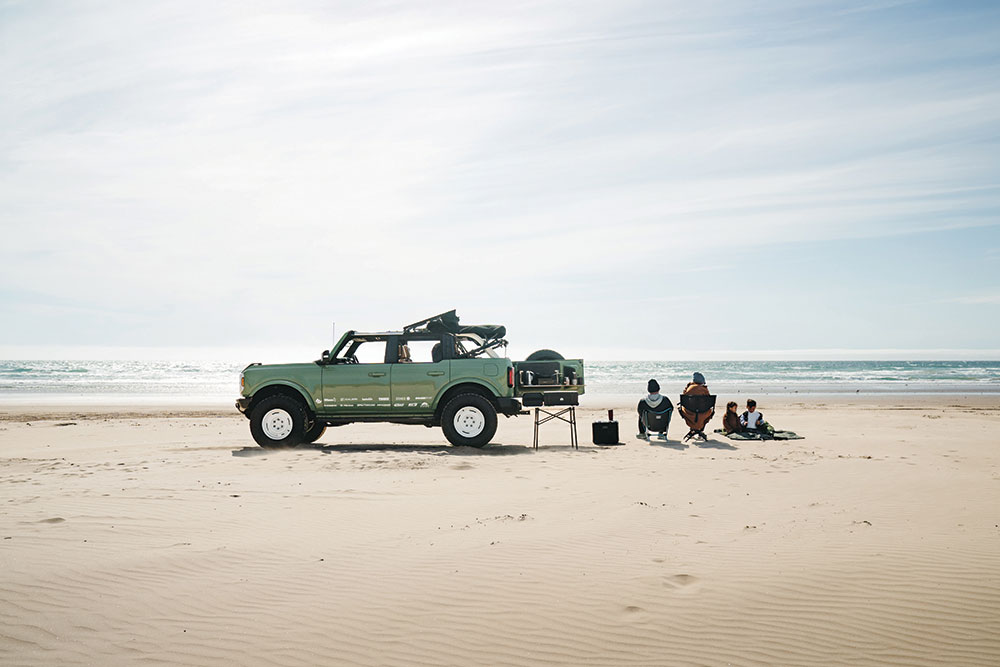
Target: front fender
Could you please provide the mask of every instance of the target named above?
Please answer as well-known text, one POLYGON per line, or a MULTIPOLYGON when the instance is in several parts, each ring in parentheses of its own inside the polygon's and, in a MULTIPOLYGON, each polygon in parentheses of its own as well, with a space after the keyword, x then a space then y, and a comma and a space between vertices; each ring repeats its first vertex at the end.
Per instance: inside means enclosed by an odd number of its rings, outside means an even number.
POLYGON ((286 380, 272 380, 264 383, 257 387, 253 388, 249 396, 251 406, 257 402, 260 398, 272 395, 281 392, 289 393, 289 389, 301 397, 310 412, 315 412, 316 409, 315 400, 306 388, 294 382, 286 380))

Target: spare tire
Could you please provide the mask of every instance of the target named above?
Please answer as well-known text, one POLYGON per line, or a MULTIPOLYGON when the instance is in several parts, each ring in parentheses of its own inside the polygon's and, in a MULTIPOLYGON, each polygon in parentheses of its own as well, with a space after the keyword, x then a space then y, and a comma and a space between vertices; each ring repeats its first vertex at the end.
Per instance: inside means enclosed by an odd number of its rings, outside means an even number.
POLYGON ((534 352, 526 358, 526 361, 553 361, 564 360, 563 356, 557 352, 547 349, 542 349, 534 352))

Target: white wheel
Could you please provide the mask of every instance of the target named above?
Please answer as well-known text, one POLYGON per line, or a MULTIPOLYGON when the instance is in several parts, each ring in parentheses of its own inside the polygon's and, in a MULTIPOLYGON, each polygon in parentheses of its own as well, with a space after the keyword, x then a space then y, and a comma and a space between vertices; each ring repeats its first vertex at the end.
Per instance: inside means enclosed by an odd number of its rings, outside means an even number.
POLYGON ((482 447, 489 443, 497 429, 497 414, 494 405, 485 397, 479 394, 459 394, 448 400, 441 414, 441 425, 446 437, 453 445, 460 446, 482 447))
POLYGON ((465 406, 456 411, 453 421, 454 430, 463 437, 468 438, 473 438, 481 434, 485 428, 486 424, 486 420, 485 416, 481 410, 474 406, 465 406))
POLYGON ((278 407, 267 412, 262 419, 261 427, 265 435, 269 438, 275 441, 280 441, 287 437, 293 431, 293 421, 292 416, 285 410, 278 407))

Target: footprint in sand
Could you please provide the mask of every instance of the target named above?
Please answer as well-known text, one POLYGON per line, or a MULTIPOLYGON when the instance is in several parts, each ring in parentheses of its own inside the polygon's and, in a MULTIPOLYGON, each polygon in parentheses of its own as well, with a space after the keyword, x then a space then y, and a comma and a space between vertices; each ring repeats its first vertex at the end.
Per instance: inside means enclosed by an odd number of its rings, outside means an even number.
POLYGON ((680 591, 681 590, 692 591, 698 589, 694 584, 698 583, 698 578, 692 575, 686 574, 676 574, 665 578, 662 585, 666 588, 680 591))
POLYGON ((44 519, 39 521, 39 523, 43 523, 54 524, 65 522, 65 519, 61 517, 54 517, 52 518, 44 519))
POLYGON ((458 464, 450 466, 452 470, 469 470, 473 469, 473 466, 469 464, 458 464))

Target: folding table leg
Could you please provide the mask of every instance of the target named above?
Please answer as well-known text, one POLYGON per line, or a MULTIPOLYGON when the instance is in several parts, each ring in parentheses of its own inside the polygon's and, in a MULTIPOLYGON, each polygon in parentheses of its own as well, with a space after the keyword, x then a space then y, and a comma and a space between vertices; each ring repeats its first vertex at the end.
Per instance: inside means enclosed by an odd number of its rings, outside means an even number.
POLYGON ((533 448, 537 450, 538 446, 539 419, 539 408, 535 407, 534 424, 534 431, 533 448))

